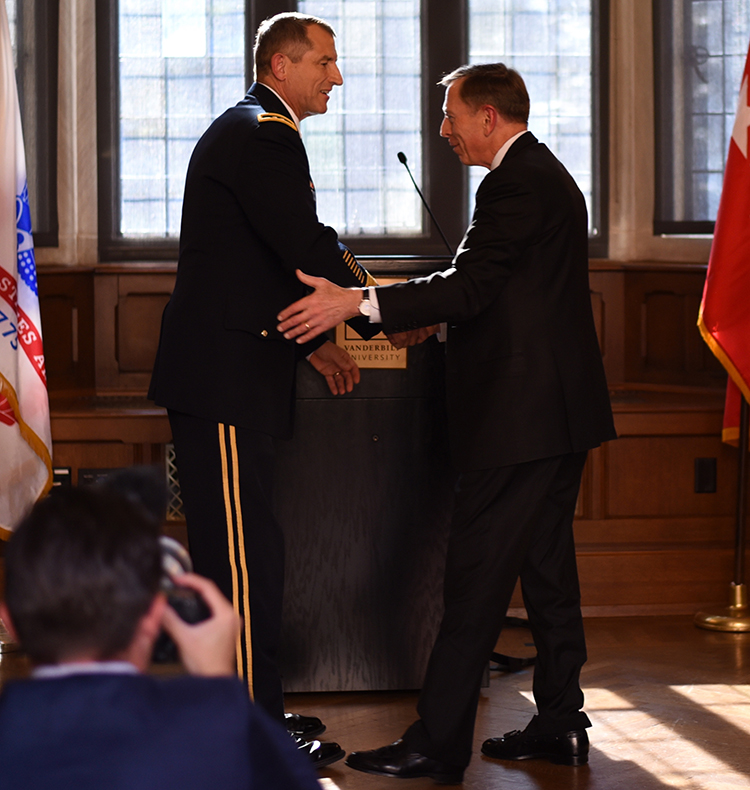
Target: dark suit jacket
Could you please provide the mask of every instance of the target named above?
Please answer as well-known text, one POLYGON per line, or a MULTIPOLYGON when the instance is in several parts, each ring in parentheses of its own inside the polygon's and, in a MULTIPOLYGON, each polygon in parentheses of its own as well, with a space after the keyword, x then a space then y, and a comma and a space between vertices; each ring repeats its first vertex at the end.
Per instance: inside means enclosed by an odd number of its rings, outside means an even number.
POLYGON ((9 682, 0 696, 0 772, 4 790, 215 790, 315 790, 320 787, 310 764, 299 754, 285 731, 250 703, 246 690, 236 679, 181 678, 166 681, 143 675, 88 675, 9 682))
MULTIPOLYGON (((241 102, 214 121, 196 145, 188 168, 183 207, 178 270, 175 289, 164 312, 160 340, 149 396, 158 404, 182 412, 283 437, 291 436, 296 363, 326 340, 322 337, 304 346, 285 340, 276 330, 278 312, 306 292, 294 273, 296 268, 347 287, 366 285, 367 274, 348 249, 338 242, 336 232, 318 221, 307 155, 298 132, 282 102, 270 90, 256 82, 241 102)), ((364 319, 353 319, 353 327, 369 337, 379 331, 364 319)))
POLYGON ((486 176, 477 191, 475 212, 452 266, 448 271, 377 290, 385 331, 399 331, 445 321, 450 323, 447 344, 447 389, 451 446, 457 467, 463 471, 497 467, 586 450, 615 437, 607 387, 592 314, 588 279, 587 216, 584 198, 570 175, 552 153, 528 131, 513 143, 500 165, 486 176))

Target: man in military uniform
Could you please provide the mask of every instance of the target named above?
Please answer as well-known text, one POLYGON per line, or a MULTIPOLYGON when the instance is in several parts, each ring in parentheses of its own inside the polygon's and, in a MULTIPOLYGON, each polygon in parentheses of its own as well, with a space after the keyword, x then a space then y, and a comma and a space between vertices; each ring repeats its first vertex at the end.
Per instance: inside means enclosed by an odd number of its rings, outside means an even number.
MULTIPOLYGON (((292 437, 296 363, 304 357, 324 376, 333 395, 350 391, 359 380, 359 369, 346 352, 322 337, 302 346, 283 338, 276 328, 278 311, 305 293, 293 271, 299 267, 344 286, 364 286, 373 280, 338 239, 336 232, 318 221, 307 155, 299 133, 299 122, 308 116, 325 113, 331 88, 342 83, 332 29, 321 19, 288 12, 264 21, 259 28, 254 49, 256 80, 242 101, 215 120, 196 145, 187 172, 176 285, 164 314, 150 397, 168 410, 174 440, 190 546, 196 572, 215 580, 244 620, 237 651, 238 672, 246 681, 252 698, 298 737, 310 738, 326 729, 317 718, 284 713, 281 681, 277 663, 284 578, 284 537, 272 511, 275 441, 292 437)), ((300 740, 317 766, 327 765, 345 755, 337 744, 300 740)), ((379 330, 364 319, 353 327, 369 338, 379 330)))

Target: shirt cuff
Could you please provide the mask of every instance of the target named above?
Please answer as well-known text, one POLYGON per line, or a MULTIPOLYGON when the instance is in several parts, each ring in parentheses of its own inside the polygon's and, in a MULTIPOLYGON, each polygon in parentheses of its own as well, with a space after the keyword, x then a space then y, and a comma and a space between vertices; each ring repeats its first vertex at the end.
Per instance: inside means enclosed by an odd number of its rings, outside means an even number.
POLYGON ((375 286, 369 286, 368 289, 371 308, 369 319, 369 323, 382 323, 382 319, 377 294, 377 290, 375 286))

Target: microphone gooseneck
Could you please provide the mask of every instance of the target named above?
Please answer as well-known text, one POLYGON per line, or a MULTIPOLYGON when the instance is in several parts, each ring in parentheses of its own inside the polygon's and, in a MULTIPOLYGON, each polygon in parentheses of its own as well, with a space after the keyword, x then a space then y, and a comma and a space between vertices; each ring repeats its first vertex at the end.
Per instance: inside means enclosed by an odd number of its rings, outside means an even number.
POLYGON ((415 188, 435 226, 440 234, 446 246, 452 257, 456 254, 455 253, 442 230, 427 202, 422 192, 413 177, 408 164, 406 155, 402 152, 398 152, 397 156, 400 162, 404 165, 415 188))

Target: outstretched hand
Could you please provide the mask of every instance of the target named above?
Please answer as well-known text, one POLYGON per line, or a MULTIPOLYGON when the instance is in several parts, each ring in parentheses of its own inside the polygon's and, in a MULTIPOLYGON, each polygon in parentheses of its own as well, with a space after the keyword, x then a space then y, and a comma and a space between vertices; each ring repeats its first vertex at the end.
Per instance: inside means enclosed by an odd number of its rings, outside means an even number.
POLYGON ((359 305, 362 299, 362 291, 358 288, 342 288, 323 278, 307 275, 297 269, 297 277, 303 283, 315 289, 313 293, 286 307, 278 316, 279 323, 277 329, 287 339, 295 339, 297 343, 305 343, 342 322, 359 314, 359 305))
POLYGON ((353 391, 354 385, 360 383, 360 372, 357 365, 348 352, 330 341, 327 341, 311 355, 309 361, 318 372, 325 377, 330 390, 333 395, 342 394, 353 391))

